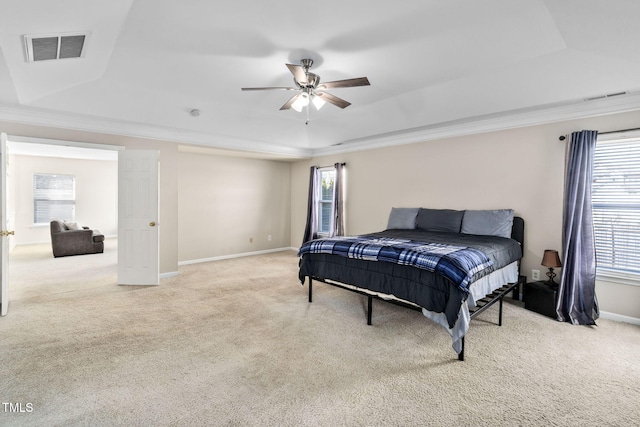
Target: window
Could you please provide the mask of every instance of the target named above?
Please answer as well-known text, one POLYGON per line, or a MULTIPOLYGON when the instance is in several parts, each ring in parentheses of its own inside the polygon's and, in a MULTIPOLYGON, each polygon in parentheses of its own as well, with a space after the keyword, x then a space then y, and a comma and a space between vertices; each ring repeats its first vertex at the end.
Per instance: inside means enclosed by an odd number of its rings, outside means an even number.
POLYGON ((45 174, 34 174, 33 184, 34 216, 34 224, 48 224, 51 219, 55 218, 69 221, 75 219, 75 176, 71 175, 45 174))
POLYGON ((328 235, 330 232, 332 219, 334 186, 335 180, 335 168, 329 168, 327 169, 318 169, 320 186, 319 184, 318 211, 318 233, 328 235))
POLYGON ((640 280, 640 137, 633 138, 604 140, 600 137, 595 148, 592 193, 592 201, 597 264, 598 274, 611 275, 619 275, 640 280))

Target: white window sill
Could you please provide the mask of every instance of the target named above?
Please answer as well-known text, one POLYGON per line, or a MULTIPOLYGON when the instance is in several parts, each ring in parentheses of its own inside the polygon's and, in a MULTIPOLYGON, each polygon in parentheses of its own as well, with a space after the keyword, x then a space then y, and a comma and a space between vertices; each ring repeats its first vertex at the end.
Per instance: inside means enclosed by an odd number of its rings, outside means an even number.
POLYGON ((599 269, 596 274, 596 280, 599 281, 609 282, 628 285, 635 286, 640 286, 640 274, 627 273, 619 271, 604 269, 599 269))

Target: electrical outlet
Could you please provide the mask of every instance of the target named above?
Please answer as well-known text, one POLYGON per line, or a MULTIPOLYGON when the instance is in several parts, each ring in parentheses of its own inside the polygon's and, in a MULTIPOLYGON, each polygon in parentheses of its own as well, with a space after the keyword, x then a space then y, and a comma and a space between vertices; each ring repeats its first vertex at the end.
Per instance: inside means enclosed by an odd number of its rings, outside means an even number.
POLYGON ((267 238, 268 241, 272 241, 272 235, 268 235, 267 238))
POLYGON ((540 279, 540 270, 532 270, 532 280, 536 280, 536 281, 540 279))

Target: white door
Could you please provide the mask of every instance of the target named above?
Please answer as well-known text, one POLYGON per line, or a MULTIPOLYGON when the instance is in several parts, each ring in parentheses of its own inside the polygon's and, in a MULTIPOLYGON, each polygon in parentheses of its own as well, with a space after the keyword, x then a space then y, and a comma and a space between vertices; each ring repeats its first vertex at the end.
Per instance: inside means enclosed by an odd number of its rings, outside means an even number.
POLYGON ((0 316, 6 316, 8 309, 8 267, 9 245, 9 237, 14 232, 8 230, 7 201, 7 174, 8 162, 7 139, 7 135, 3 132, 0 136, 0 216, 0 301, 0 316))
POLYGON ((158 166, 159 156, 157 150, 125 150, 119 151, 118 164, 118 283, 122 285, 159 285, 159 245, 158 166))

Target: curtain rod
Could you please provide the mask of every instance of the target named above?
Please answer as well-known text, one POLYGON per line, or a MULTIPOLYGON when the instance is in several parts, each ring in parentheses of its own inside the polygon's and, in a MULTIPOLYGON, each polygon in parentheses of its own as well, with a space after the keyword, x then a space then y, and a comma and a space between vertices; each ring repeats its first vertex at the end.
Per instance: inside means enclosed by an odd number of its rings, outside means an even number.
MULTIPOLYGON (((333 165, 321 166, 315 166, 318 168, 326 168, 335 166, 335 164, 331 164, 333 165)), ((343 162, 344 163, 340 163, 341 166, 345 166, 347 164, 343 162)))
MULTIPOLYGON (((600 132, 597 134, 602 135, 615 133, 619 133, 632 131, 636 131, 640 130, 640 128, 629 128, 631 129, 626 129, 613 131, 605 132, 600 132)), ((559 140, 562 141, 566 139, 566 136, 563 135, 559 137, 559 140)))

